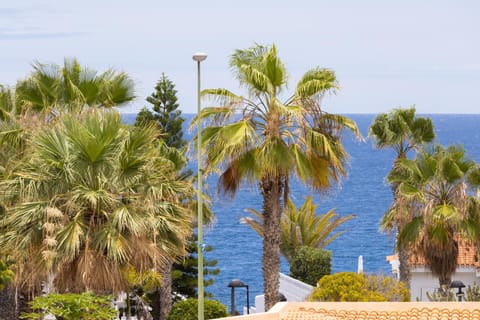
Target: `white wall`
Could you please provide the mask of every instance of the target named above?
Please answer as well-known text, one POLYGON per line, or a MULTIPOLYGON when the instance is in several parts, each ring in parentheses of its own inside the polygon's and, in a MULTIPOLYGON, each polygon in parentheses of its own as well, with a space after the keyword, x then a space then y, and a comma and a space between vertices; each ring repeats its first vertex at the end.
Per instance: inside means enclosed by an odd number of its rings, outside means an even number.
MULTIPOLYGON (((410 283, 411 291, 411 301, 417 301, 417 297, 421 301, 428 301, 428 296, 427 298, 426 292, 433 293, 439 286, 438 277, 433 276, 431 272, 428 268, 422 267, 414 267, 411 272, 411 279, 410 283)), ((478 284, 480 283, 480 279, 476 275, 476 269, 473 267, 459 267, 456 272, 452 276, 452 280, 459 280, 463 282, 466 287, 473 286, 474 281, 478 284)), ((463 292, 465 292, 467 288, 463 288, 463 292)), ((454 289, 454 292, 457 292, 457 289, 454 289)))
MULTIPOLYGON (((306 300, 313 290, 313 286, 310 285, 286 275, 280 272, 279 277, 279 292, 285 296, 288 302, 301 302, 306 300)), ((258 313, 265 312, 264 299, 264 295, 259 295, 255 297, 255 306, 250 308, 250 313, 258 313)), ((243 309, 246 311, 246 308, 243 309)))

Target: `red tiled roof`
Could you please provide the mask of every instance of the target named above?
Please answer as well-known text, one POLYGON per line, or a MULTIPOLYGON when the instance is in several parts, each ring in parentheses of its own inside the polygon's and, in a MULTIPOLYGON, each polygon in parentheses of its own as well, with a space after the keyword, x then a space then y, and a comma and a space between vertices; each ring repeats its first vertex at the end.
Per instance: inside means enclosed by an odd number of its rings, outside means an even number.
POLYGON ((222 319, 241 320, 339 320, 403 320, 418 319, 427 320, 431 319, 466 320, 480 319, 480 310, 478 302, 372 302, 283 302, 276 305, 268 312, 234 317, 224 318, 222 319))
MULTIPOLYGON (((473 242, 462 239, 458 239, 458 255, 457 262, 458 266, 469 267, 475 267, 480 268, 480 264, 478 260, 479 254, 475 244, 473 242)), ((423 255, 417 252, 413 251, 410 254, 409 261, 411 266, 425 266, 426 264, 423 255)))

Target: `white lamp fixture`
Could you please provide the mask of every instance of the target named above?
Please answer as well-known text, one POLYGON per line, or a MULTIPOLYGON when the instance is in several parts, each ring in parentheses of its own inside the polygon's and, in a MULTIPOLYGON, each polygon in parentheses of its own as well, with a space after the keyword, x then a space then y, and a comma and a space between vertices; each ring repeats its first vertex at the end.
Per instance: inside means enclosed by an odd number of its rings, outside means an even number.
POLYGON ((198 62, 202 62, 203 61, 207 58, 207 54, 206 53, 198 52, 193 55, 192 59, 198 62))

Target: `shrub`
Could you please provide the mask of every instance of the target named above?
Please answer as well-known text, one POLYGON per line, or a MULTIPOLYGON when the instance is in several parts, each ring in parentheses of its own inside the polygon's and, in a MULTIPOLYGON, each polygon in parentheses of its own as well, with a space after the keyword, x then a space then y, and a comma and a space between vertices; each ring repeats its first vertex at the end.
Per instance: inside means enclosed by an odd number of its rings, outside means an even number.
POLYGON ((475 281, 471 287, 470 285, 467 287, 465 301, 480 301, 480 290, 478 285, 475 281))
POLYGON ((388 276, 376 275, 368 275, 365 277, 367 288, 370 290, 377 292, 381 294, 385 297, 386 301, 401 302, 405 302, 410 301, 410 292, 403 282, 401 282, 393 278, 388 276))
POLYGON ((0 290, 3 290, 5 285, 6 285, 11 282, 14 278, 15 274, 13 272, 10 268, 10 266, 12 263, 8 258, 4 259, 5 260, 0 259, 0 290))
MULTIPOLYGON (((168 317, 168 320, 196 320, 198 313, 198 303, 196 299, 191 298, 183 301, 180 301, 174 304, 172 309, 168 317)), ((211 319, 223 317, 227 317, 227 307, 218 301, 212 300, 204 300, 204 319, 211 319)))
POLYGON ((297 250, 290 264, 290 276, 313 286, 316 286, 317 282, 323 277, 331 273, 331 252, 327 250, 303 246, 297 250))
POLYGON ((34 313, 26 313, 21 316, 22 319, 44 319, 45 315, 50 314, 54 316, 58 319, 71 320, 98 320, 110 320, 117 317, 117 312, 113 307, 111 301, 111 297, 103 296, 97 296, 91 293, 85 293, 81 294, 49 294, 45 296, 41 296, 37 297, 30 303, 32 310, 37 311, 34 313))
POLYGON ((444 287, 439 288, 438 291, 436 291, 432 293, 426 292, 427 299, 431 302, 442 302, 457 301, 457 300, 453 291, 453 290, 444 286, 444 287))
POLYGON ((410 296, 407 288, 400 282, 390 277, 374 276, 376 275, 366 276, 351 272, 345 272, 323 277, 318 283, 318 287, 314 290, 309 300, 316 301, 356 301, 360 302, 377 301, 408 301, 410 296))

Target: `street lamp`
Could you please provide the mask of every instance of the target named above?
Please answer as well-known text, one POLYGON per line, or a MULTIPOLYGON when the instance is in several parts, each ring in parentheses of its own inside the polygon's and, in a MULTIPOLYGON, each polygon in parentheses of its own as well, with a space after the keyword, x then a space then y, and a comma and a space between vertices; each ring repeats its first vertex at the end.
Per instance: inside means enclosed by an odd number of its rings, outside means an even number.
POLYGON ((231 289, 231 316, 236 315, 235 304, 235 288, 239 288, 244 287, 246 288, 247 308, 247 314, 249 314, 250 305, 249 304, 249 286, 242 282, 241 280, 237 279, 232 279, 228 285, 231 289))
POLYGON ((201 90, 200 73, 200 63, 207 58, 207 53, 195 53, 192 58, 193 60, 197 62, 197 177, 198 181, 197 196, 197 221, 198 243, 197 249, 198 261, 198 319, 200 320, 204 320, 204 283, 203 278, 204 274, 203 265, 203 215, 202 192, 202 176, 201 137, 202 130, 201 129, 201 122, 200 115, 201 109, 200 94, 201 90))
POLYGON ((458 292, 456 294, 459 302, 461 302, 463 297, 464 297, 464 293, 461 289, 466 287, 464 283, 462 281, 458 280, 453 280, 455 281, 451 281, 450 288, 457 288, 458 290, 458 292))

